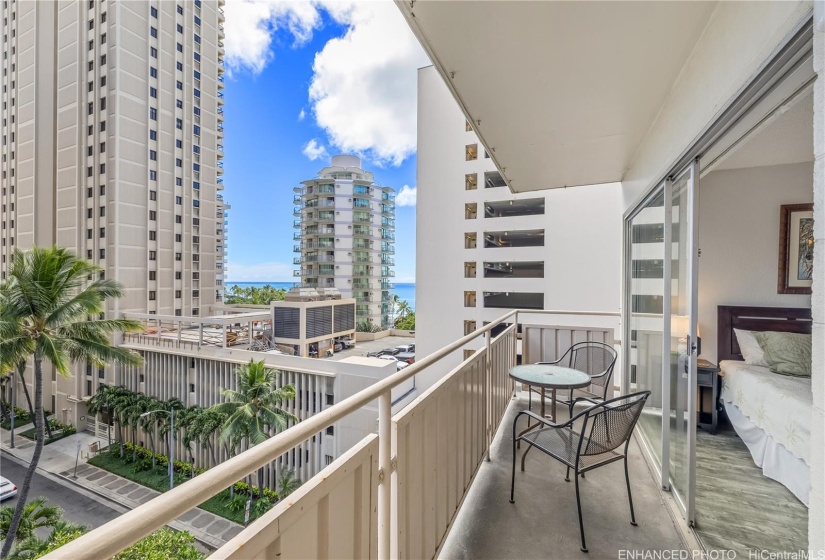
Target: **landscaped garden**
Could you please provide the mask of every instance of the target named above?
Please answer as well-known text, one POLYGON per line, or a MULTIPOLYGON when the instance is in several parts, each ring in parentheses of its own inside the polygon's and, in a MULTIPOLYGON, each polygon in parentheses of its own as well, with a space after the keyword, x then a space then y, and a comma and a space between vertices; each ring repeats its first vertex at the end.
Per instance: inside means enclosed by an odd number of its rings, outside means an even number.
MULTIPOLYGON (((277 387, 278 372, 265 366, 264 362, 251 362, 237 369, 239 390, 222 390, 225 401, 208 408, 193 406, 187 407, 177 399, 162 401, 124 387, 102 385, 89 402, 89 414, 108 411, 116 426, 117 440, 88 463, 160 492, 169 490, 168 457, 156 451, 169 447, 172 424, 170 411, 175 410, 174 432, 172 436, 186 448, 197 446, 209 450, 215 465, 218 446, 222 446, 231 455, 240 450, 242 441, 249 447, 266 440, 275 431, 283 429, 297 418, 279 408, 282 403, 296 396, 292 385, 277 387), (150 449, 124 441, 124 433, 131 432, 131 441, 138 441, 139 432, 149 437, 150 449)), ((284 470, 277 482, 278 492, 263 486, 262 470, 256 485, 241 481, 199 505, 205 510, 235 522, 243 523, 247 500, 252 499, 250 519, 254 519, 270 509, 280 496, 284 497, 301 485, 292 470, 284 470)), ((174 465, 175 485, 181 484, 207 470, 192 463, 175 460, 174 465)))
MULTIPOLYGON (((76 433, 76 427, 61 422, 54 419, 47 420, 51 431, 51 437, 45 436, 44 445, 48 445, 54 442, 76 433)), ((34 441, 35 439, 35 428, 33 427, 20 433, 21 436, 34 441)))
MULTIPOLYGON (((154 468, 151 459, 151 451, 128 443, 124 445, 124 457, 120 457, 118 444, 106 449, 87 462, 92 465, 157 491, 164 492, 169 489, 168 458, 164 455, 156 454, 154 468)), ((253 502, 250 513, 250 520, 254 519, 268 510, 277 499, 277 493, 269 488, 264 488, 264 499, 258 499, 258 488, 243 482, 237 482, 234 486, 234 496, 230 496, 229 489, 225 490, 199 505, 200 508, 237 523, 243 524, 246 501, 252 496, 253 502)), ((175 485, 180 485, 190 479, 192 473, 190 464, 175 460, 175 485)), ((202 473, 204 469, 195 469, 195 475, 202 473)))

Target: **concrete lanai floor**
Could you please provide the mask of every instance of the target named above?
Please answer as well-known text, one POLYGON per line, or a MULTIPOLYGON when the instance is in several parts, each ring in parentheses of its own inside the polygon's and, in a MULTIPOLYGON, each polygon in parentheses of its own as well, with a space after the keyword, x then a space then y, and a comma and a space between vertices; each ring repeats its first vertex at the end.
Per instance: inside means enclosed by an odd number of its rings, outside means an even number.
MULTIPOLYGON (((635 440, 630 443, 630 475, 637 526, 631 526, 622 461, 587 472, 580 484, 585 532, 589 553, 581 553, 574 482, 564 482, 566 466, 534 448, 528 453, 525 472, 516 469, 515 504, 509 504, 512 452, 512 422, 518 411, 528 408, 526 394, 522 393, 509 406, 492 446, 491 462, 482 464, 440 552, 439 558, 476 560, 493 559, 621 559, 621 551, 683 550, 685 545, 668 507, 642 456, 642 452, 635 440)), ((558 406, 559 416, 567 417, 566 407, 558 406)), ((519 423, 519 431, 527 425, 523 416, 519 423)), ((519 460, 526 446, 522 446, 518 452, 519 460)))

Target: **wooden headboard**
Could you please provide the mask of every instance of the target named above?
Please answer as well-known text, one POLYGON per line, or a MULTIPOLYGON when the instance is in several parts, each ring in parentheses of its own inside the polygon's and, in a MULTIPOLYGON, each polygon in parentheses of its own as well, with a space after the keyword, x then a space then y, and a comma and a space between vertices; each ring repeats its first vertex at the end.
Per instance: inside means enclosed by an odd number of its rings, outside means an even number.
POLYGON ((811 334, 812 317, 810 308, 757 307, 749 306, 718 306, 718 324, 717 335, 718 339, 717 354, 718 361, 727 360, 743 360, 741 352, 733 329, 756 331, 776 331, 811 334))

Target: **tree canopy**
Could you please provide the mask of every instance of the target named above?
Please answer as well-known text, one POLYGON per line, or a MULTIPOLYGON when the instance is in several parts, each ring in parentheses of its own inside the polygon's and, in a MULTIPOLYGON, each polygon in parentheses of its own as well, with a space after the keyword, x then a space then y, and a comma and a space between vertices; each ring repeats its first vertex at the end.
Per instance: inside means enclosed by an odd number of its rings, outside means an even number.
POLYGON ((287 290, 275 288, 268 284, 260 287, 253 286, 245 287, 234 285, 229 289, 225 298, 224 302, 228 304, 244 304, 267 305, 272 301, 279 301, 284 300, 287 290))

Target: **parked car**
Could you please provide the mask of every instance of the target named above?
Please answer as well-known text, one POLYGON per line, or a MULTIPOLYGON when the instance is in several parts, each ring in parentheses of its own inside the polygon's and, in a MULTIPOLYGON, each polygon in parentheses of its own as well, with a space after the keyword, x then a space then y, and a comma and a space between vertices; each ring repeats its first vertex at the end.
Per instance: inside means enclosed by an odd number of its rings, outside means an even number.
POLYGON ((394 356, 400 353, 402 351, 398 348, 387 348, 382 350, 374 352, 371 352, 366 355, 369 357, 378 357, 386 355, 394 356))
POLYGON ((401 352, 393 357, 399 361, 404 362, 408 364, 413 364, 415 361, 415 352, 401 352))
POLYGON ((344 344, 340 341, 335 341, 333 345, 334 352, 338 352, 344 349, 344 344))
POLYGON ((413 343, 411 344, 401 345, 394 347, 400 350, 400 352, 407 353, 415 353, 415 344, 413 343))
POLYGON ((409 365, 407 362, 397 360, 395 356, 387 355, 376 356, 383 360, 392 361, 396 363, 396 370, 399 371, 409 365))
POLYGON ((16 496, 18 492, 17 486, 7 479, 3 477, 0 477, 0 501, 12 498, 16 496))

